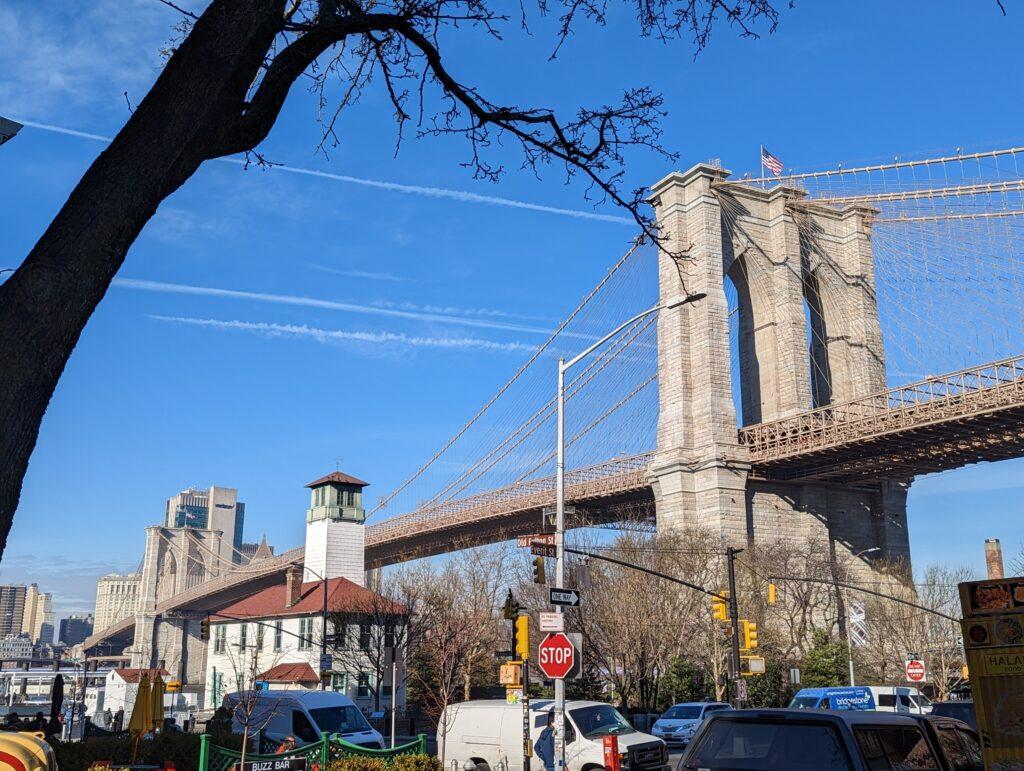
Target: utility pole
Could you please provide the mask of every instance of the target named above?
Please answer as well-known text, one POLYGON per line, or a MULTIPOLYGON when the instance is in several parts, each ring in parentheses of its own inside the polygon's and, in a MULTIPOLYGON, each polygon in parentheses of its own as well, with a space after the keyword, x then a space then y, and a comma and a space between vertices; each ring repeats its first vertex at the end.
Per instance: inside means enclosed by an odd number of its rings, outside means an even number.
POLYGON ((739 690, 740 674, 739 627, 738 606, 736 594, 735 567, 735 556, 744 550, 729 546, 726 551, 728 571, 728 579, 729 589, 728 604, 731 629, 731 644, 730 679, 734 685, 733 692, 734 707, 738 708, 742 705, 739 690))
MULTIPOLYGON (((576 360, 567 365, 562 357, 558 362, 557 385, 557 441, 556 464, 556 531, 555 535, 556 555, 555 588, 563 590, 565 577, 565 559, 564 536, 565 527, 564 446, 564 382, 566 369, 576 360)), ((564 740, 565 680, 557 677, 554 682, 554 704, 553 749, 554 771, 563 771, 565 765, 564 740)), ((558 614, 563 614, 563 609, 560 605, 555 607, 558 614)))

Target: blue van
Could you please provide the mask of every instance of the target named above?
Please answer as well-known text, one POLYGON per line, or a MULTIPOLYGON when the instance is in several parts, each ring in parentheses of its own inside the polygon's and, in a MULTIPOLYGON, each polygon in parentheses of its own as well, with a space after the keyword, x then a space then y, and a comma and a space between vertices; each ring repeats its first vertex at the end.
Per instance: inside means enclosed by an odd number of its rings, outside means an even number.
POLYGON ((876 710, 876 705, 872 690, 867 687, 842 687, 804 688, 797 693, 789 705, 790 708, 801 709, 853 710, 876 710))

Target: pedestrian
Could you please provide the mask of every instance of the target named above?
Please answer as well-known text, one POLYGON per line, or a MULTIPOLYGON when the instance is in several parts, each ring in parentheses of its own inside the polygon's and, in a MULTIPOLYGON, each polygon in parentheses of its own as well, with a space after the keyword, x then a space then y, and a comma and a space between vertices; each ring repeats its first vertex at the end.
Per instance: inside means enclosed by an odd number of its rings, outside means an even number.
POLYGON ((104 710, 103 715, 103 727, 107 730, 111 730, 112 725, 113 721, 113 715, 109 707, 104 710))
POLYGON ((7 714, 4 726, 5 730, 20 731, 22 728, 22 722, 18 714, 12 711, 7 714))
POLYGON ((296 747, 296 739, 292 736, 287 736, 277 748, 275 752, 276 755, 280 755, 293 749, 296 747))
POLYGON ((124 709, 119 707, 119 708, 113 717, 112 731, 116 733, 122 731, 124 720, 124 709))
POLYGON ((554 716, 553 711, 547 713, 547 720, 544 728, 538 738, 534 746, 535 756, 543 763, 544 767, 547 771, 552 771, 554 767, 554 716))

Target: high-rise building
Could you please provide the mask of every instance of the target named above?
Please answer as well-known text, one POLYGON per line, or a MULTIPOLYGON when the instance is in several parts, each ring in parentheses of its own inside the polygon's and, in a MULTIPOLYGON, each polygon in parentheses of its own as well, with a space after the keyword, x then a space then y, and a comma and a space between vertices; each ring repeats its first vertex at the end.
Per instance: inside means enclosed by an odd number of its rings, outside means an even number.
POLYGON ((99 631, 135 614, 139 607, 141 573, 122 574, 112 573, 99 578, 97 585, 97 597, 93 620, 94 629, 99 631))
POLYGON ((58 641, 70 647, 79 644, 92 634, 94 625, 91 613, 86 615, 72 615, 60 621, 58 641))
POLYGON ((23 634, 8 634, 0 638, 0 662, 5 661, 24 659, 31 659, 33 655, 33 644, 27 635, 23 634))
POLYGON ((27 588, 21 631, 28 635, 33 644, 41 642, 52 643, 54 634, 54 616, 52 608, 52 594, 40 592, 37 584, 32 584, 27 588))
POLYGON ((19 635, 22 630, 27 590, 25 585, 1 585, 0 590, 0 637, 6 637, 10 635, 19 635))
POLYGON ((245 504, 237 500, 237 489, 211 486, 207 491, 193 487, 181 492, 167 500, 164 526, 170 528, 188 528, 218 530, 223 533, 221 544, 221 557, 231 563, 241 562, 241 555, 245 508, 245 504))

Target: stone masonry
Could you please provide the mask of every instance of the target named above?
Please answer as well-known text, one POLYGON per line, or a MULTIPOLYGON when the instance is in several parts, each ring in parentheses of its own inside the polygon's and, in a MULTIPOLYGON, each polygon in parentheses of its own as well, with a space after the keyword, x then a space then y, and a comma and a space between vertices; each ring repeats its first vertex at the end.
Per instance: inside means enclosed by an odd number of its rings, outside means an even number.
POLYGON ((745 448, 738 443, 737 427, 783 418, 885 389, 885 359, 875 297, 871 229, 872 209, 854 206, 837 209, 805 200, 803 191, 783 186, 766 189, 727 181, 728 171, 700 164, 684 173, 672 173, 654 186, 652 198, 659 228, 666 239, 659 254, 660 299, 664 304, 681 295, 706 293, 706 299, 662 311, 658 323, 660 409, 657 455, 650 468, 659 528, 703 528, 735 545, 782 540, 827 539, 840 558, 879 546, 872 559, 910 559, 905 516, 907 485, 886 480, 850 486, 778 482, 752 478, 745 448), (734 406, 728 307, 725 281, 732 281, 738 298, 741 417, 734 406))

